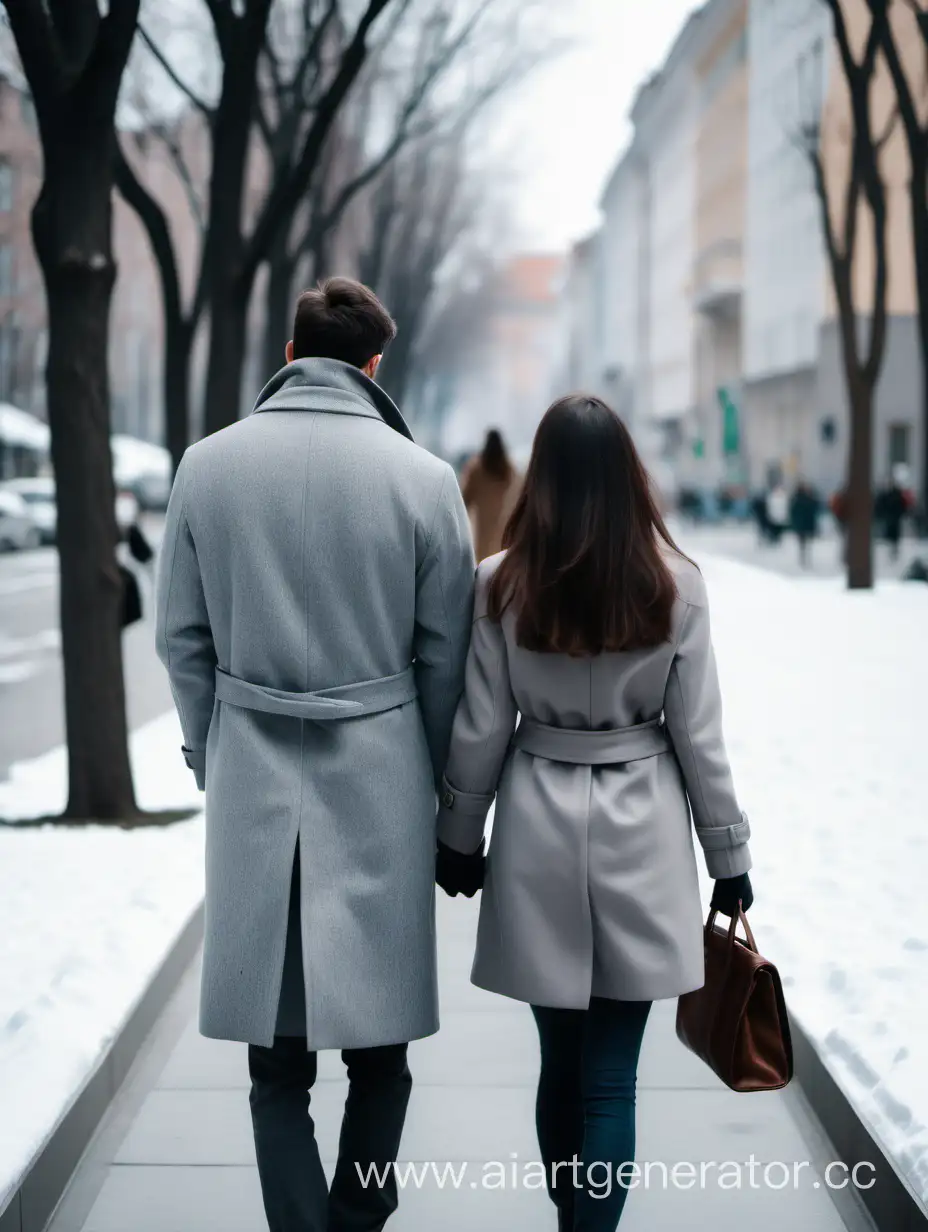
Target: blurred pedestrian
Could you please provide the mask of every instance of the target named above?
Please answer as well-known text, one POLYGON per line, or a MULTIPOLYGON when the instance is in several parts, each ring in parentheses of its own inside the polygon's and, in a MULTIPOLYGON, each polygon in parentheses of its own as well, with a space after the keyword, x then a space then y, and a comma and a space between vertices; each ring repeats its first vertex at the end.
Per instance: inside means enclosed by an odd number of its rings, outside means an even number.
POLYGON ((120 528, 122 539, 117 551, 117 567, 123 584, 123 601, 120 625, 125 628, 141 620, 144 614, 144 604, 137 566, 141 566, 144 572, 149 573, 155 554, 153 549, 137 520, 138 507, 134 520, 120 528))
POLYGON ((842 488, 833 492, 828 503, 830 511, 833 517, 840 536, 842 548, 842 561, 847 564, 848 542, 849 503, 847 488, 842 488))
POLYGON ((798 540, 801 567, 806 567, 808 563, 808 548, 810 541, 817 536, 819 519, 821 510, 821 503, 817 495, 810 485, 802 481, 797 484, 790 501, 790 525, 798 540))
POLYGON ((782 481, 778 481, 771 486, 766 495, 765 502, 765 507, 769 538, 772 543, 778 543, 789 524, 789 496, 782 481))
POLYGON ((501 547, 503 531, 521 489, 521 477, 509 458, 500 431, 491 428, 487 433, 483 449, 469 461, 462 472, 461 485, 464 501, 471 519, 478 562, 497 553, 501 547))
POLYGON ((134 520, 129 526, 126 532, 126 542, 130 553, 135 561, 144 566, 151 563, 155 555, 154 550, 137 520, 134 520))
POLYGON ((703 929, 689 810, 714 888, 711 907, 731 916, 751 906, 749 827, 736 798, 723 740, 720 689, 710 636, 707 592, 700 570, 676 548, 654 503, 644 466, 621 419, 600 399, 575 394, 553 404, 538 429, 524 487, 506 533, 506 550, 478 568, 476 608, 463 697, 456 715, 439 811, 439 884, 449 893, 474 894, 483 874, 483 837, 488 810, 498 792, 472 978, 478 986, 531 1005, 540 1038, 541 1064, 536 1110, 540 1148, 560 1229, 615 1232, 629 1187, 622 1182, 635 1158, 635 1089, 639 1050, 652 1003, 703 986, 703 929), (593 1163, 615 1180, 608 1194, 596 1189, 593 1163), (570 1171, 574 1160, 583 1161, 587 1174, 570 1171))
POLYGON ((891 557, 894 561, 898 560, 904 520, 909 511, 909 500, 906 492, 894 476, 886 486, 877 493, 874 504, 874 514, 884 540, 889 544, 891 557))
POLYGON ((753 498, 751 502, 751 510, 758 532, 758 541, 761 546, 768 544, 771 540, 770 526, 767 515, 767 500, 765 492, 759 491, 753 498))

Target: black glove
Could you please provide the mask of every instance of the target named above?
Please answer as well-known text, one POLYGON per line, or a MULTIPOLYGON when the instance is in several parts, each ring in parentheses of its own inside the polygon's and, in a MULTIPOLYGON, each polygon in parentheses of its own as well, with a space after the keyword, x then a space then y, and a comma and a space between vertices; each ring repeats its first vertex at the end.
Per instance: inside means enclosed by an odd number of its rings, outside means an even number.
POLYGON ((448 895, 453 897, 460 893, 469 898, 473 897, 483 886, 485 867, 484 842, 482 841, 477 851, 470 854, 461 853, 443 843, 439 840, 437 844, 436 867, 435 881, 448 895))
POLYGON ((737 912, 739 898, 743 912, 747 912, 751 906, 754 898, 749 875, 745 873, 738 876, 716 880, 710 904, 710 908, 732 917, 737 912))

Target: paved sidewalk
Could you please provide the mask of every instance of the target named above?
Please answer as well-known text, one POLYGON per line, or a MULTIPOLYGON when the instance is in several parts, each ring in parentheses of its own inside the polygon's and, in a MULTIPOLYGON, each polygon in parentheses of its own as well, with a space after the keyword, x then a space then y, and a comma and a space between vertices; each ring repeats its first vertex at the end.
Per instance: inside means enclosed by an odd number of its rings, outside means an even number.
MULTIPOLYGON (((168 1009, 145 1058, 116 1103, 50 1228, 50 1232, 260 1232, 265 1228, 251 1139, 244 1047, 202 1040, 195 1028, 196 975, 193 971, 168 1009)), ((411 1046, 411 1065, 415 1083, 402 1150, 403 1160, 469 1162, 462 1188, 441 1190, 434 1179, 401 1193, 399 1211, 387 1226, 393 1232, 554 1232, 556 1218, 545 1193, 523 1187, 485 1188, 483 1166, 488 1160, 519 1167, 538 1158, 532 1117, 538 1046, 528 1008, 474 989, 468 981, 476 914, 475 904, 441 898, 439 906, 443 1028, 438 1036, 411 1046)), ((656 1005, 646 1036, 640 1075, 638 1156, 641 1161, 744 1161, 827 1162, 827 1146, 819 1142, 797 1091, 744 1097, 728 1093, 676 1040, 673 1030, 674 1001, 656 1005)), ((871 1226, 854 1201, 840 1195, 840 1214, 815 1167, 807 1167, 798 1189, 752 1188, 745 1169, 741 1190, 718 1187, 664 1188, 653 1172, 651 1188, 630 1193, 621 1232, 674 1232, 709 1226, 716 1232, 779 1232, 788 1227, 810 1232, 863 1232, 871 1226)), ((331 1170, 345 1086, 337 1054, 324 1054, 313 1102, 323 1157, 331 1170)), ((775 1186, 783 1183, 781 1167, 770 1176, 775 1186)))

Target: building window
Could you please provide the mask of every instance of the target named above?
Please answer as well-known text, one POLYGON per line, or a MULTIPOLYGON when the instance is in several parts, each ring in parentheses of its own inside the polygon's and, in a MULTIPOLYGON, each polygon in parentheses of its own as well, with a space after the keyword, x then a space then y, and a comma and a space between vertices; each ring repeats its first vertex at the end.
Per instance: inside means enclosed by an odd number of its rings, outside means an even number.
POLYGON ((13 208, 14 186, 14 176, 13 167, 7 159, 0 155, 0 213, 7 213, 13 208))
POLYGON ((8 242, 0 241, 0 296, 9 296, 13 294, 14 287, 13 282, 13 252, 12 247, 8 242))
POLYGON ((890 468, 900 465, 908 465, 910 461, 911 425, 907 423, 891 423, 888 428, 888 460, 890 468))

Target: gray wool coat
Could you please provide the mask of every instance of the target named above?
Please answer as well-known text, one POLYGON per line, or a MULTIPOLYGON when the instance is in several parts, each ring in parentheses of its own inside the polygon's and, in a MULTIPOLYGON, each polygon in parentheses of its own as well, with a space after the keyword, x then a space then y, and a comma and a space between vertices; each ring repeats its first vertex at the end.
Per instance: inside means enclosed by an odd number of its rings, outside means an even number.
POLYGON ((185 756, 206 794, 206 914, 200 1025, 205 1036, 271 1045, 279 1019, 293 857, 299 843, 297 930, 302 952, 301 1016, 310 1048, 359 1048, 411 1040, 437 1031, 434 901, 436 790, 461 689, 472 613, 474 562, 467 518, 453 470, 414 443, 398 411, 385 394, 356 368, 330 360, 299 360, 270 381, 249 417, 193 446, 184 455, 171 496, 159 566, 156 645, 168 670, 185 740, 185 756))
POLYGON ((586 1008, 592 996, 626 1000, 668 999, 703 985, 703 928, 691 820, 712 878, 732 876, 749 870, 749 826, 737 803, 722 734, 720 691, 710 636, 705 586, 699 570, 676 554, 668 555, 678 591, 671 640, 653 649, 583 659, 527 651, 517 645, 512 610, 497 624, 486 615, 487 589, 502 553, 480 564, 464 695, 455 719, 439 818, 439 838, 462 852, 478 847, 495 793, 496 808, 481 905, 473 982, 492 991, 541 1006, 586 1008))

